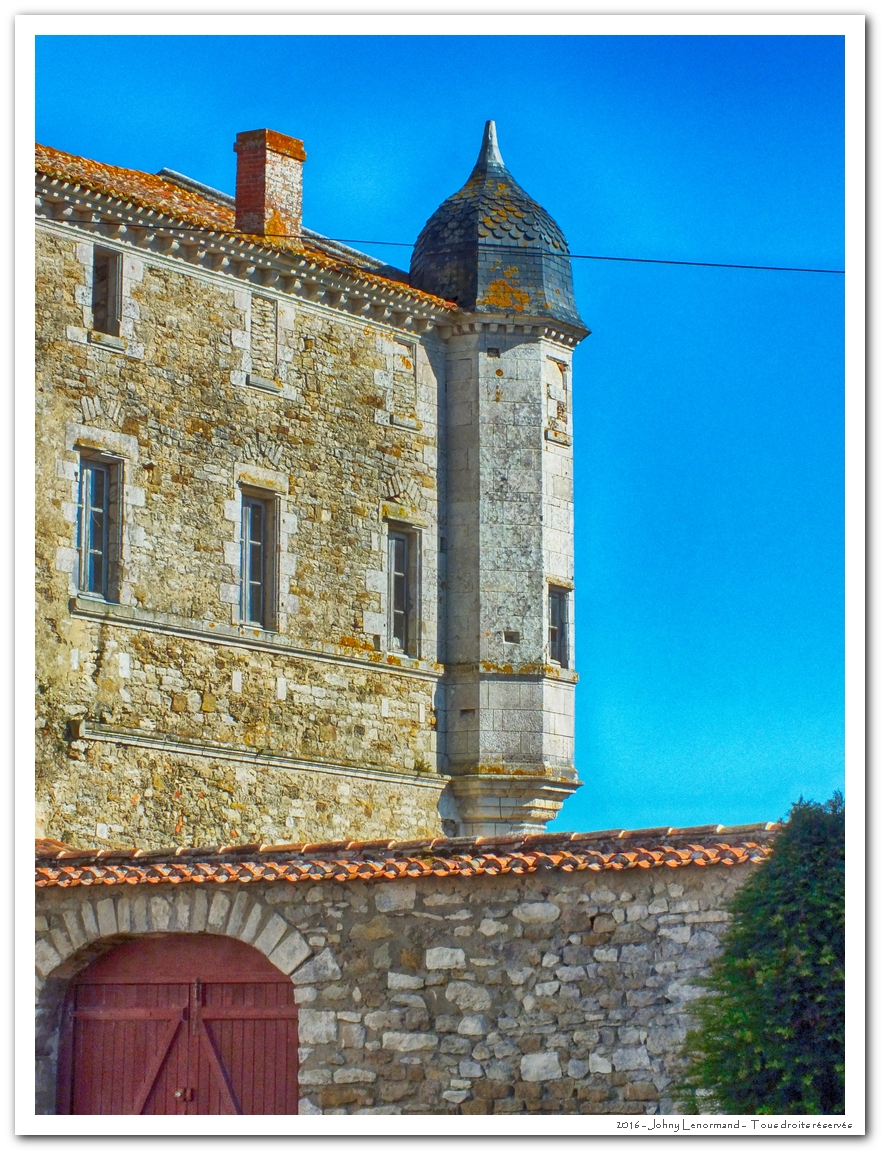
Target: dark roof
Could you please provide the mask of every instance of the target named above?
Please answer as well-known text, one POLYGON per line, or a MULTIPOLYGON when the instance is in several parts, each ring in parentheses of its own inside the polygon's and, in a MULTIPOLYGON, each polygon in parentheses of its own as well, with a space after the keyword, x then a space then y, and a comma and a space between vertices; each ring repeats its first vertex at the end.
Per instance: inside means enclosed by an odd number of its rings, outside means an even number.
POLYGON ((462 310, 480 313, 532 316, 560 321, 587 332, 575 303, 568 246, 560 228, 548 213, 520 187, 507 169, 498 148, 494 122, 488 120, 477 163, 464 187, 443 202, 426 224, 415 243, 410 269, 410 285, 455 301, 462 310))

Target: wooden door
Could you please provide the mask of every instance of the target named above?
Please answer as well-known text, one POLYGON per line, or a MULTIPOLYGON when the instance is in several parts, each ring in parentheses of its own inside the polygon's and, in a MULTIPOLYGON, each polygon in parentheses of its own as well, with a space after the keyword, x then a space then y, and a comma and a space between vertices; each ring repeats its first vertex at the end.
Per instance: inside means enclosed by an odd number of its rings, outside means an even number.
POLYGON ((59 1114, 297 1114, 297 1032, 293 985, 257 950, 221 936, 165 936, 127 942, 94 963, 74 980, 66 1000, 59 1065, 59 1114))

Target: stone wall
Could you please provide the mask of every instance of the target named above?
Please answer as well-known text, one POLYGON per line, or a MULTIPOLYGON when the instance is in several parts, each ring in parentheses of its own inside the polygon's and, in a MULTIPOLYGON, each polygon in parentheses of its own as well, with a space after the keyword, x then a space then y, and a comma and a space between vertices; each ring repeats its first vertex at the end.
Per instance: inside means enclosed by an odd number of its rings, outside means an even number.
POLYGON ((440 835, 437 723, 438 686, 437 471, 437 354, 429 339, 287 296, 108 239, 122 263, 122 318, 119 338, 94 333, 90 308, 93 238, 45 221, 37 236, 37 525, 38 621, 37 773, 38 833, 83 845, 168 846, 258 837, 268 841, 349 837, 440 835), (90 451, 113 457, 122 473, 121 539, 111 604, 77 594, 78 468, 90 451), (249 629, 239 618, 242 486, 264 490, 277 507, 276 606, 271 626, 249 629), (389 651, 386 532, 391 521, 408 525, 420 538, 421 594, 418 647, 412 658, 389 651), (368 771, 356 795, 339 777, 368 771), (310 766, 331 769, 326 776, 302 774, 310 766))
POLYGON ((300 1010, 300 1113, 472 1114, 529 1112, 603 1114, 669 1113, 690 1004, 699 993, 696 984, 719 947, 731 895, 756 867, 754 863, 508 875, 335 882, 184 883, 115 887, 47 888, 38 892, 38 1111, 52 1112, 59 1008, 69 976, 119 939, 150 932, 210 932, 236 936, 262 951, 295 982, 300 1010))

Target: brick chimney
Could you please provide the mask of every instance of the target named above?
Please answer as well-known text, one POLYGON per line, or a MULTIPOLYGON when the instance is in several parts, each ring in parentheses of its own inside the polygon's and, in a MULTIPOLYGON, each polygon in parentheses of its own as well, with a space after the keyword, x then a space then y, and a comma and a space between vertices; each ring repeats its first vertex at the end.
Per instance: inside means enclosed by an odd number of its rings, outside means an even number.
POLYGON ((238 134, 234 147, 238 156, 236 191, 236 229, 251 234, 295 237, 300 235, 302 212, 302 165, 306 158, 303 142, 268 129, 258 129, 238 134))

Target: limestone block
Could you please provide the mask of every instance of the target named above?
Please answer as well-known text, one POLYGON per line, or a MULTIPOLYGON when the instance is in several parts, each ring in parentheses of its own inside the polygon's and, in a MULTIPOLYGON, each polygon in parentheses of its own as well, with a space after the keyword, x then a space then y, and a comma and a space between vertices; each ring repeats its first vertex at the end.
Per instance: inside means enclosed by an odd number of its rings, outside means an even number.
POLYGON ((643 1046, 629 1047, 620 1048, 613 1053, 612 1060, 616 1071, 640 1069, 650 1069, 651 1065, 647 1049, 643 1046))
POLYGON ((385 1029, 396 1030, 400 1029, 403 1019, 403 1012, 396 1010, 380 1010, 367 1013, 364 1017, 364 1023, 369 1029, 377 1031, 385 1029))
POLYGON ((469 1013, 482 1013, 488 1011, 492 1004, 492 997, 488 989, 476 983, 453 980, 449 983, 445 992, 445 998, 450 1002, 455 1004, 461 1011, 469 1013))
POLYGON ((513 915, 520 921, 527 924, 537 924, 552 923, 560 917, 560 908, 549 901, 523 903, 514 908, 513 915))
POLYGON ((520 1073, 523 1080, 527 1082, 544 1082, 562 1078, 562 1072, 557 1051, 539 1052, 523 1055, 520 1062, 520 1073))
POLYGON ((459 1074, 462 1078, 471 1080, 482 1077, 484 1073, 482 1065, 474 1060, 461 1060, 458 1065, 459 1074))
POLYGON ((113 898, 108 898, 98 901, 96 909, 99 934, 103 937, 107 937, 117 934, 118 929, 117 925, 115 904, 113 898))
POLYGON ((375 1081, 377 1077, 376 1072, 364 1068, 342 1067, 333 1073, 333 1082, 338 1084, 359 1083, 370 1083, 375 1081))
POLYGON ((341 1048, 363 1048, 366 1040, 366 1031, 364 1025, 357 1023, 351 1023, 341 1022, 339 1025, 339 1042, 341 1048))
POLYGON ((383 912, 413 909, 415 902, 416 888, 414 883, 396 881, 377 888, 375 900, 376 911, 383 912))
POLYGON ((174 930, 185 932, 189 930, 191 911, 191 890, 188 885, 177 889, 173 902, 174 930))
POLYGON ((501 923, 497 920, 488 918, 483 920, 478 927, 478 931, 485 936, 489 938, 502 933, 506 933, 509 929, 507 925, 501 923))
POLYGON ((464 951, 460 949, 441 947, 426 948, 425 957, 425 965, 428 970, 457 969, 466 967, 465 955, 464 951))
POLYGON ((227 922, 232 902, 232 896, 222 889, 214 893, 211 901, 208 919, 208 929, 215 932, 222 932, 227 922))
POLYGON ((299 1011, 298 1025, 299 1039, 301 1043, 311 1045, 329 1043, 335 1043, 337 1039, 337 1020, 334 1012, 304 1008, 299 1011))
POLYGON ((462 1035, 481 1036, 487 1034, 490 1028, 488 1021, 485 1015, 479 1014, 465 1015, 457 1027, 457 1032, 462 1035))
POLYGON ((86 938, 90 941, 99 937, 100 933, 97 922, 94 908, 91 903, 85 903, 81 904, 80 913, 82 922, 86 938))
POLYGON ((507 975, 512 985, 517 986, 524 984, 533 973, 531 968, 512 968, 507 970, 507 975))
POLYGON ((534 987, 535 994, 540 997, 551 997, 556 994, 560 987, 560 982, 556 980, 538 983, 534 987))
POLYGON ((54 927, 49 934, 51 940, 62 961, 76 950, 75 949, 66 931, 54 927))
POLYGON ((590 1053, 588 1065, 590 1073, 608 1074, 612 1072, 612 1066, 610 1061, 606 1058, 596 1053, 590 1053))
POLYGON ((69 936, 74 949, 78 949, 84 946, 87 941, 83 928, 82 922, 79 916, 72 910, 63 911, 63 919, 69 936))
POLYGON ((54 969, 60 965, 61 958, 55 949, 49 942, 44 939, 39 939, 36 944, 35 955, 36 960, 35 965, 37 970, 41 975, 46 976, 50 974, 54 969))
POLYGON ((555 977, 562 982, 574 982, 586 978, 586 973, 583 966, 567 966, 563 965, 555 969, 555 977))
POLYGON ((273 914, 269 919, 254 942, 254 946, 268 956, 276 946, 287 929, 287 924, 283 918, 277 914, 273 914))
POLYGON ((718 949, 720 945, 720 941, 718 937, 710 931, 702 930, 698 930, 693 933, 687 945, 689 949, 701 949, 709 951, 714 951, 718 949))
POLYGON ((246 918, 252 907, 252 897, 248 890, 239 888, 235 893, 229 919, 226 925, 226 934, 239 937, 246 922, 246 918))
POLYGON ((691 927, 686 925, 678 926, 676 925, 660 926, 658 933, 661 937, 667 938, 676 943, 687 944, 691 936, 691 927))
POLYGON ((382 1038, 382 1045, 384 1049, 405 1052, 431 1050, 438 1046, 439 1041, 436 1035, 425 1032, 420 1033, 400 1032, 385 1032, 382 1038))
POLYGON ((469 1098, 471 1092, 468 1090, 448 1090, 441 1093, 444 1099, 453 1104, 458 1104, 469 1098))
POLYGON ((190 895, 190 930, 194 932, 201 932, 205 930, 207 924, 208 908, 208 893, 200 886, 190 895))
POLYGON ((276 947, 268 954, 269 960, 285 974, 289 974, 309 957, 311 949, 301 933, 293 928, 288 935, 280 941, 276 947))
POLYGON ((390 990, 397 990, 420 989, 425 986, 425 981, 423 977, 408 975, 408 974, 389 971, 387 975, 387 985, 390 990))
POLYGON ((612 963, 618 961, 618 948, 594 948, 594 958, 599 963, 612 963))
POLYGON ((328 982, 338 980, 342 977, 342 973, 332 952, 327 948, 295 970, 291 976, 292 982, 298 985, 328 982))
POLYGON ((301 1086, 321 1086, 328 1085, 333 1081, 331 1071, 326 1069, 303 1070, 301 1067, 298 1077, 298 1081, 301 1086))
POLYGON ((255 903, 249 910, 246 921, 237 936, 244 942, 249 943, 253 943, 257 935, 260 924, 264 914, 264 908, 259 904, 255 903))

